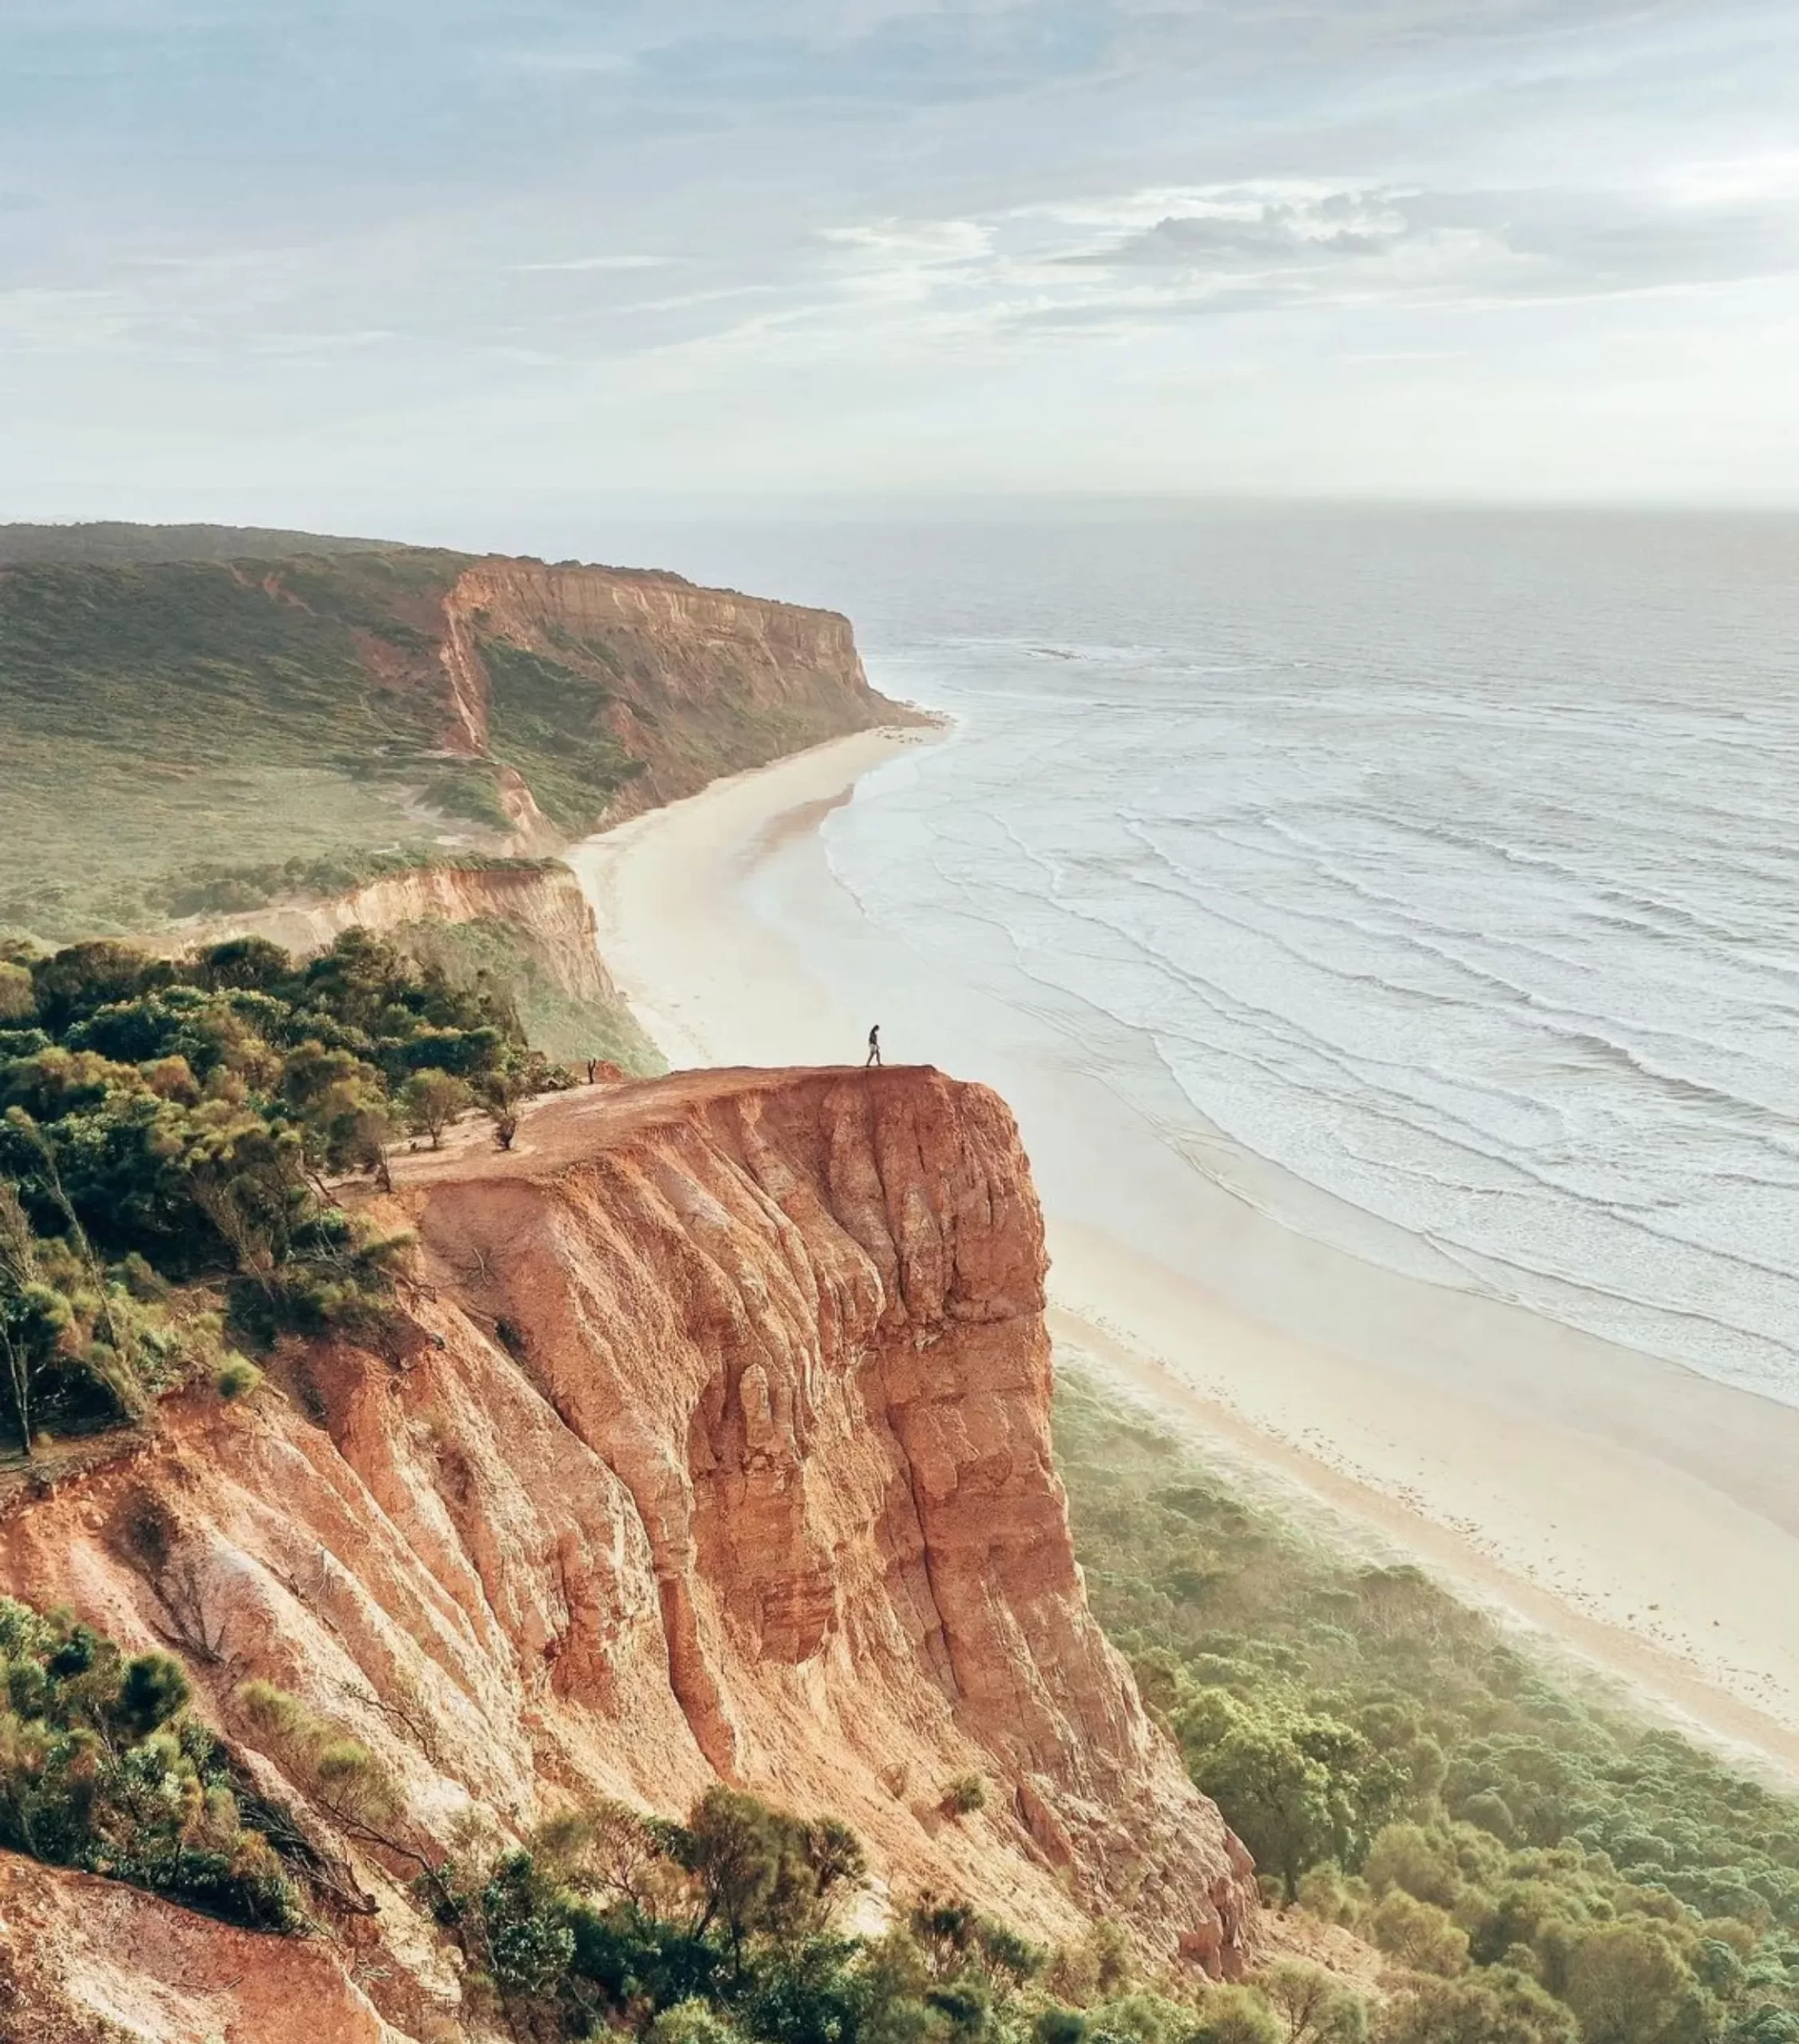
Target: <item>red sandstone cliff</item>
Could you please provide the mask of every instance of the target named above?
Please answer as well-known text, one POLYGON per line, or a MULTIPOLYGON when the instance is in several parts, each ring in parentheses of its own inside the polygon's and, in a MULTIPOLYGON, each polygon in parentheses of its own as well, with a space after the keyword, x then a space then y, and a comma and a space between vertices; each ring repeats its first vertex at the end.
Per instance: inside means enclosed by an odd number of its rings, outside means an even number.
MULTIPOLYGON (((839 614, 699 586, 670 574, 496 557, 471 562, 445 555, 443 572, 389 600, 355 632, 359 656, 378 691, 420 699, 444 753, 473 759, 489 757, 496 649, 516 649, 542 661, 573 702, 591 697, 595 715, 638 770, 619 788, 601 820, 608 825, 814 743, 917 715, 869 686, 848 620, 839 614)), ((171 949, 244 933, 262 935, 304 953, 354 925, 387 933, 421 922, 504 920, 563 990, 579 1000, 616 1000, 596 956, 591 916, 572 877, 547 865, 527 871, 470 862, 468 850, 540 854, 561 850, 567 835, 543 814, 524 774, 494 760, 494 794, 509 829, 446 818, 442 865, 394 873, 335 897, 184 919, 157 938, 171 949)), ((266 576, 271 595, 285 595, 279 571, 266 576)))
POLYGON ((608 822, 695 791, 715 776, 759 765, 824 739, 913 715, 869 687, 848 619, 837 613, 697 585, 672 574, 495 557, 466 567, 443 600, 440 659, 446 689, 446 746, 476 754, 486 750, 492 679, 481 652, 482 640, 497 640, 549 658, 604 693, 606 723, 628 754, 647 769, 623 791, 608 822))
MULTIPOLYGON (((605 1792, 675 1812, 718 1773, 802 1811, 834 1811, 858 1827, 885 1886, 961 1888, 1029 1931, 1056 1936, 1101 1909, 1126 1920, 1148 1947, 1229 1973, 1240 1964, 1254 1909, 1247 1858, 1157 1733, 1088 1610, 1049 1452, 1041 1222, 1012 1119, 994 1095, 921 1070, 708 1073, 561 1096, 537 1107, 505 1156, 471 1130, 457 1147, 406 1160, 395 1198, 421 1240, 418 1341, 398 1366, 344 1345, 289 1357, 287 1400, 266 1396, 247 1414, 196 1399, 135 1456, 86 1473, 0 1523, 0 1585, 40 1603, 67 1602, 129 1642, 167 1636, 176 1602, 209 1705, 242 1743, 229 1694, 247 1674, 294 1689, 378 1751, 404 1785, 415 1836, 442 1841, 473 1803, 521 1828, 567 1800, 605 1792), (986 1810, 950 1823, 935 1808, 951 1777, 973 1769, 990 1784, 986 1810), (156 1589, 129 1536, 149 1505, 171 1529, 156 1589)), ((385 2018, 415 2038, 457 2021, 457 1977, 388 1870, 364 1861, 359 1875, 382 1904, 357 1975, 385 2018)), ((245 2017, 232 2038, 284 2037, 245 2017)))

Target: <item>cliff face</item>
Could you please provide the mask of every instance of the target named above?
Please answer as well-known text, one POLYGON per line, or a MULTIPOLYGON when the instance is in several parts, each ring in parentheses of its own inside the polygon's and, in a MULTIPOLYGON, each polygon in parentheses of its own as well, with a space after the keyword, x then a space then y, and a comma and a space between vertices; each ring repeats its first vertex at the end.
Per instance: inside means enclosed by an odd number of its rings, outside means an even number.
POLYGON ((277 553, 216 558, 217 535, 191 535, 203 558, 164 558, 180 535, 143 535, 144 558, 117 565, 129 534, 89 535, 102 560, 0 565, 0 930, 55 942, 158 929, 174 921, 324 889, 398 849, 455 861, 459 853, 549 852, 625 814, 832 736, 909 716, 868 687, 846 620, 833 614, 695 586, 672 576, 393 547, 338 553, 324 541, 277 553), (72 774, 88 799, 68 802, 72 774))
POLYGON ((262 935, 301 955, 325 948, 342 932, 357 926, 385 936, 418 923, 502 921, 541 959, 545 971, 567 994, 577 1000, 612 1001, 620 998, 600 959, 592 910, 573 873, 565 866, 547 864, 537 866, 431 866, 389 875, 323 901, 283 905, 188 925, 168 941, 174 948, 244 934, 262 935))
MULTIPOLYGON (((1232 1973, 1254 1930, 1248 1859, 1145 1717, 1127 1673, 1088 1614, 1049 1453, 1041 1222, 1010 1117, 993 1095, 920 1070, 863 1073, 707 1073, 561 1096, 536 1107, 509 1155, 480 1141, 404 1161, 395 1198, 422 1243, 416 1336, 398 1366, 342 1345, 290 1358, 289 1394, 244 1414, 196 1400, 133 1459, 91 1471, 0 1525, 0 1583, 39 1602, 67 1601, 126 1641, 189 1634, 195 1675, 237 1739, 230 1691, 249 1674, 295 1690, 379 1753, 403 1784, 416 1835, 443 1840, 472 1800, 520 1828, 569 1800, 608 1792, 674 1812, 719 1774, 802 1812, 835 1812, 862 1832, 884 1885, 957 1889, 1040 1935, 1072 1932, 1087 1910, 1115 1913, 1152 1949, 1232 1973), (946 1784, 971 1771, 988 1781, 987 1808, 956 1822, 939 1813, 946 1784), (172 1528, 151 1571, 129 1535, 149 1509, 172 1528)), ((412 2036, 454 2016, 458 1987, 391 1879, 367 1865, 384 1951, 366 1978, 382 2014, 412 2036)))
POLYGON ((37 1862, 0 1852, 0 2044, 195 2044, 200 2039, 241 2044, 409 2044, 404 2034, 386 2024, 329 1947, 299 1939, 275 1942, 167 1905, 121 1883, 46 1868, 37 1862))
POLYGON ((445 743, 476 754, 492 746, 495 681, 489 649, 494 644, 524 649, 585 683, 604 698, 605 724, 625 753, 646 768, 613 805, 608 821, 694 791, 717 774, 759 764, 803 746, 908 715, 869 687, 847 619, 838 614, 698 586, 672 575, 493 558, 466 568, 444 600, 441 664, 446 679, 445 743))

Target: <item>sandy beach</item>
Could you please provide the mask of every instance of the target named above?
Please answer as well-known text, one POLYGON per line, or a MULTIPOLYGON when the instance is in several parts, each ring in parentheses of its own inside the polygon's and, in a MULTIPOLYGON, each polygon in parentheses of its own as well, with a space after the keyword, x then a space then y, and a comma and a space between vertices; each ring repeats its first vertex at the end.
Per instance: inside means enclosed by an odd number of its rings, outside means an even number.
POLYGON ((872 771, 903 772, 932 733, 864 733, 727 782, 581 846, 570 858, 596 909, 608 966, 671 1064, 858 1062, 870 1021, 881 1020, 890 1062, 927 1061, 997 1086, 1017 1111, 1049 1218, 1053 1330, 1062 1353, 1158 1407, 1245 1475, 1351 1534, 1403 1553, 1631 1686, 1646 1701, 1710 1737, 1799 1779, 1799 1412, 1489 1299, 1382 1269, 1280 1226, 1252 1195, 1255 1171, 1201 1169, 1135 1126, 1088 1072, 1009 1041, 1006 1017, 883 953, 824 858, 818 826, 872 771))

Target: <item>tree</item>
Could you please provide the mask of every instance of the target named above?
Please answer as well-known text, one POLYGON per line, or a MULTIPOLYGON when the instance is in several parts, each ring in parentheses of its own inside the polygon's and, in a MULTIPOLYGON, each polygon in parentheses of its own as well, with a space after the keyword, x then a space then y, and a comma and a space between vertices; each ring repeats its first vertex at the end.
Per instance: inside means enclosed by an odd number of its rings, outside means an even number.
POLYGON ((1404 1781, 1399 1769, 1376 1753, 1361 1733, 1333 1719, 1295 1709, 1278 1698, 1247 1702, 1221 1689, 1200 1689, 1178 1715, 1176 1724, 1195 1781, 1215 1800, 1261 1864, 1279 1872, 1290 1906, 1297 1898, 1300 1878, 1307 1869, 1329 1858, 1353 1864, 1373 1827, 1387 1814, 1404 1781))
POLYGON ((1371 1929, 1374 1943, 1409 1969, 1452 1978, 1465 1970, 1470 1947, 1468 1935, 1452 1923, 1444 1911, 1432 1903, 1420 1901, 1401 1888, 1394 1888, 1384 1896, 1375 1911, 1371 1929))
POLYGON ((1278 1962, 1260 1981, 1262 1992, 1285 2026, 1286 2044, 1365 2044, 1369 2032, 1365 2004, 1321 1967, 1298 1960, 1278 1962))
POLYGON ((1566 1998, 1579 2019, 1583 2044, 1650 2044, 1670 2026, 1679 2011, 1691 1976, 1663 1939, 1633 1924, 1619 1923, 1599 1928, 1581 1940, 1571 1959, 1566 1998))
POLYGON ((428 1068, 415 1072, 405 1083, 399 1096, 400 1110, 410 1129, 429 1135, 432 1149, 439 1149, 444 1131, 474 1103, 474 1091, 465 1080, 439 1068, 428 1068))
POLYGON ((520 1124, 520 1106, 527 1095, 523 1083, 510 1074, 495 1073, 484 1080, 480 1089, 481 1103, 493 1125, 497 1147, 503 1151, 511 1150, 520 1124))
POLYGON ((23 1448, 29 1455, 32 1444, 32 1396, 36 1377, 53 1353, 73 1317, 66 1301, 39 1280, 35 1235, 12 1185, 0 1180, 0 1361, 23 1448))
POLYGON ((860 1886, 866 1867, 860 1846, 847 1828, 832 1820, 809 1825, 770 1808, 753 1796, 715 1783, 694 1805, 686 1827, 671 1827, 667 1836, 671 1855, 691 1877, 695 1891, 691 1933, 703 1938, 715 1925, 723 1931, 735 1961, 739 1961, 744 1939, 759 1932, 790 1940, 822 1930, 839 1891, 860 1886))
POLYGON ((129 945, 109 940, 99 940, 70 945, 30 964, 38 1015, 44 1027, 57 1035, 104 1005, 129 999, 151 987, 170 984, 175 978, 175 967, 129 945))
POLYGON ((265 938, 248 936, 226 941, 200 951, 192 961, 200 984, 212 988, 256 989, 269 992, 290 982, 294 976, 294 963, 286 951, 265 938))
POLYGON ((1580 2034, 1571 2011, 1527 1977, 1504 1969, 1493 1969, 1471 1980, 1421 1983, 1415 1991, 1390 2004, 1377 2031, 1378 2044, 1582 2044, 1580 2034))

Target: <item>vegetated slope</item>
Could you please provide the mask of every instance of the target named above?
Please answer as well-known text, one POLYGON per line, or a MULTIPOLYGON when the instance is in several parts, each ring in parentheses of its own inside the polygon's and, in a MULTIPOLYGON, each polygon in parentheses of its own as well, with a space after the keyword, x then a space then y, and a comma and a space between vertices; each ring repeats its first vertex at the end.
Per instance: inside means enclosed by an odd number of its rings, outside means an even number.
MULTIPOLYGON (((947 1892, 1042 1938, 1079 1938, 1089 1910, 1115 1914, 1147 1950, 1215 1974, 1239 1971, 1252 1955, 1256 1900, 1247 1859, 1144 1716, 1127 1672, 1089 1615, 1050 1458, 1041 1222, 1010 1116, 985 1091, 905 1071, 711 1074, 561 1095, 530 1108, 509 1153, 466 1130, 442 1151, 402 1158, 370 1218, 416 1228, 421 1260, 378 1331, 359 1321, 270 1357, 271 1387, 226 1402, 199 1388, 167 1401, 133 1452, 14 1495, 0 1524, 0 1584, 39 1609, 69 1602, 129 1650, 170 1644, 244 1767, 378 1903, 379 1916, 344 1920, 367 1995, 410 2037, 490 2026, 405 1882, 423 1866, 460 1894, 450 1850, 477 1813, 502 1848, 557 1812, 612 1794, 676 1815, 721 1775, 801 1815, 846 1820, 897 1900, 947 1892)), ((545 1958, 493 1960, 510 2019, 573 1990, 610 1994, 604 1951, 569 1931, 545 1958)), ((982 2006, 970 1981, 931 2002, 922 1971, 918 2037, 951 2039, 982 2006)), ((509 1909, 503 1856, 477 1903, 487 1922, 509 1909)), ((774 2008, 748 2020, 755 2036, 803 2035, 774 2008)), ((929 1933, 953 1956, 955 1911, 929 1933)), ((806 1966, 843 1966, 844 1952, 822 1946, 806 1966)))
POLYGON ((390 550, 396 542, 288 530, 206 524, 145 525, 114 520, 61 524, 0 523, 0 564, 61 563, 119 566, 166 561, 198 561, 271 557, 293 553, 334 554, 390 550))
POLYGON ((183 917, 241 913, 279 897, 329 895, 386 869, 545 851, 635 808, 693 790, 711 778, 901 714, 867 687, 846 622, 836 616, 694 587, 676 576, 382 547, 221 560, 0 565, 0 798, 8 822, 0 847, 0 930, 49 941, 154 929, 183 917))
POLYGON ((1799 1802, 1753 1781, 1671 1730, 1644 1723, 1536 1664, 1487 1616, 1456 1602, 1412 1567, 1373 1566, 1327 1547, 1238 1494, 1187 1440, 1066 1369, 1058 1386, 1055 1432, 1079 1553, 1097 1616, 1132 1659, 1146 1701, 1180 1743, 1195 1777, 1256 1852, 1264 1877, 1290 1885, 1306 1910, 1370 1939, 1389 1956, 1394 1997, 1378 2028, 1381 2043, 1782 2044, 1799 2036, 1799 1802))

